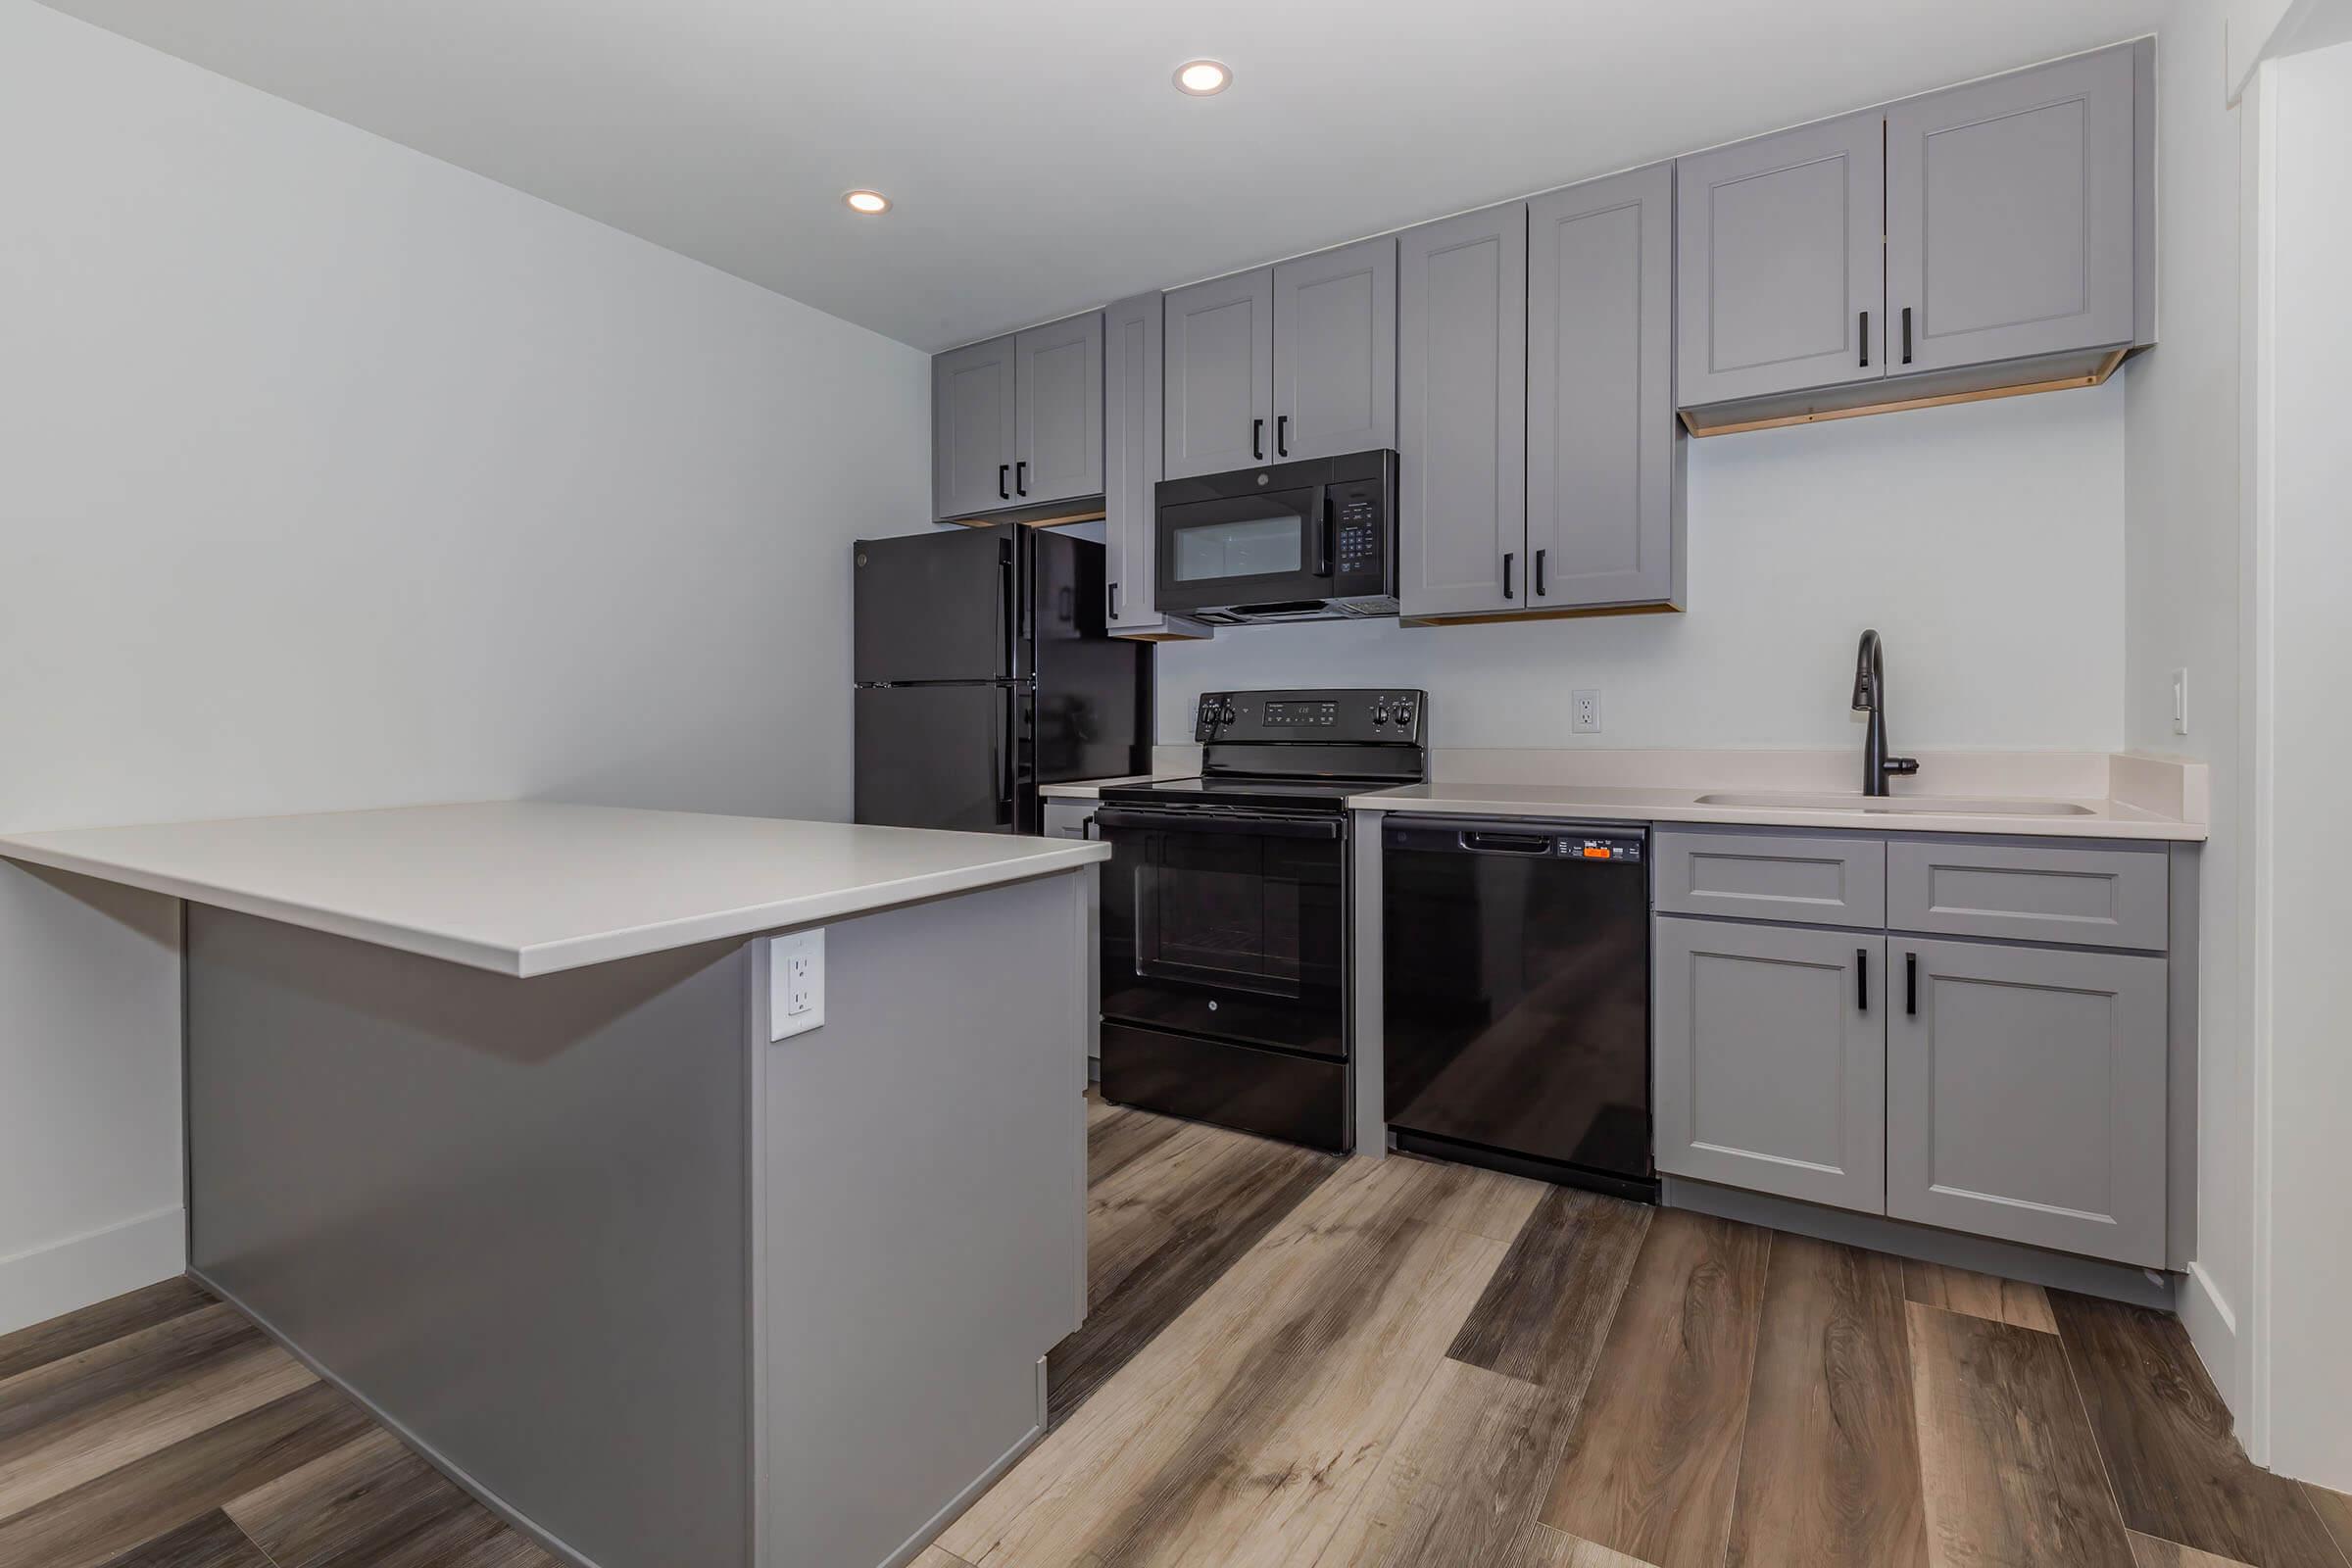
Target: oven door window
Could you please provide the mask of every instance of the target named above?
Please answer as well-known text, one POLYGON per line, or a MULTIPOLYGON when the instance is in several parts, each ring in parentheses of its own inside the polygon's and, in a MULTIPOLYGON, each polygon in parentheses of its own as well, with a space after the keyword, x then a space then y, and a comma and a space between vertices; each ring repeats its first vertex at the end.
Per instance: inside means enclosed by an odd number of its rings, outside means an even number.
POLYGON ((1247 597, 1274 597, 1303 592, 1330 568, 1320 560, 1310 524, 1315 493, 1310 489, 1176 504, 1163 507, 1158 515, 1161 595, 1173 594, 1195 607, 1230 603, 1237 591, 1247 597))
POLYGON ((1260 833, 1239 824, 1212 832, 1105 826, 1115 857, 1103 883, 1103 1010, 1105 1017, 1337 1054, 1344 1033, 1342 992, 1345 959, 1344 841, 1260 833))

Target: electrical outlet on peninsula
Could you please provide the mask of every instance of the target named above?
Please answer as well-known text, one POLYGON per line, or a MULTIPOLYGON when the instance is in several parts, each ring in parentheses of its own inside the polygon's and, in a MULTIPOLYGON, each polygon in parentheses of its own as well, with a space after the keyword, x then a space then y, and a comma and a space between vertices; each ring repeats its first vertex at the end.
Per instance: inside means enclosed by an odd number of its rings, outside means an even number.
POLYGON ((824 1020, 824 930, 819 928, 779 935, 769 940, 771 1042, 819 1028, 824 1020))

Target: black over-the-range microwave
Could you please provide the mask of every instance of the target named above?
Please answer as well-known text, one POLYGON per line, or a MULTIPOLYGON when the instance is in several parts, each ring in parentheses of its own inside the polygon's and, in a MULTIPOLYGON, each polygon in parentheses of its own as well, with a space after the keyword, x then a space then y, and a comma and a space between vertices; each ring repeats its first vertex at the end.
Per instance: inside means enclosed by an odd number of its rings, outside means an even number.
POLYGON ((1389 615, 1397 613, 1397 453, 1376 450, 1159 482, 1156 487, 1157 609, 1213 623, 1234 624, 1389 615))

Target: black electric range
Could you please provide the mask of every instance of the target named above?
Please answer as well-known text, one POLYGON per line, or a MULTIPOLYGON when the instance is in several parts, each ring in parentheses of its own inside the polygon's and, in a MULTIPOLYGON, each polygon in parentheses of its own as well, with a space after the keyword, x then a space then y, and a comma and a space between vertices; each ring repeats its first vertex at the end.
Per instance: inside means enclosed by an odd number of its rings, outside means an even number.
POLYGON ((1343 1152, 1350 1148, 1349 795, 1422 780, 1426 775, 1426 695, 1416 690, 1312 689, 1204 694, 1196 711, 1196 737, 1204 747, 1200 777, 1103 788, 1094 822, 1114 853, 1102 882, 1102 1093, 1105 1100, 1343 1152))

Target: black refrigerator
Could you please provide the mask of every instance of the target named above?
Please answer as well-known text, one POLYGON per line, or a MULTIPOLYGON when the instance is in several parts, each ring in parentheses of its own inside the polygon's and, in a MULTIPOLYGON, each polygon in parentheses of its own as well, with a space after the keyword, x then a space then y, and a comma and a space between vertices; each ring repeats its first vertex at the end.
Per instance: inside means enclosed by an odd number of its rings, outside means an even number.
POLYGON ((854 547, 855 817, 858 823, 1033 834, 1041 831, 1038 785, 1146 771, 1153 717, 1152 645, 1109 636, 1105 625, 1104 552, 1099 543, 1014 523, 858 542, 854 547))

